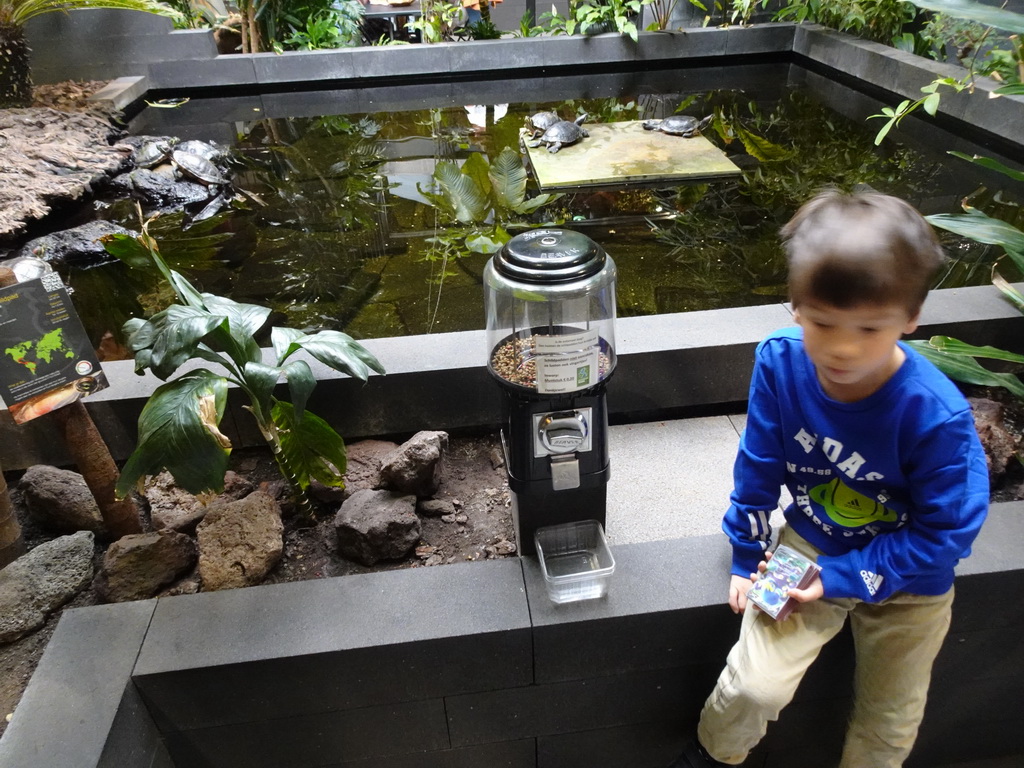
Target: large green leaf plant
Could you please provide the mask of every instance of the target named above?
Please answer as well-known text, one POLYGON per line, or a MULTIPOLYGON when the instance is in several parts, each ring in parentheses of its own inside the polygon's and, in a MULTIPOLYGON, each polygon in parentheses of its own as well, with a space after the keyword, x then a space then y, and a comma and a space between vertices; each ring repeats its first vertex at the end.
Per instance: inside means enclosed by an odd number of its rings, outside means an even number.
POLYGON ((302 351, 332 369, 365 381, 371 372, 384 373, 383 367, 369 351, 343 332, 324 330, 308 334, 296 329, 272 327, 273 363, 266 363, 256 339, 272 310, 198 291, 187 279, 167 266, 145 224, 139 236, 113 235, 105 239, 106 249, 133 268, 158 270, 174 290, 178 301, 147 319, 133 318, 123 325, 128 347, 134 353, 136 373, 150 371, 165 383, 156 389, 140 413, 138 445, 122 469, 116 492, 122 498, 145 477, 167 469, 181 488, 193 493, 221 491, 232 445, 220 429, 230 384, 239 388, 248 399, 247 405, 304 515, 313 514, 306 493, 313 478, 332 487, 342 487, 346 463, 345 441, 328 423, 305 408, 317 381, 308 362, 296 354, 302 351), (291 401, 276 397, 275 388, 280 380, 285 380, 291 401), (214 364, 221 373, 200 364, 214 364))
MULTIPOLYGON (((1024 383, 1012 373, 995 372, 981 365, 978 360, 994 360, 1024 365, 1024 355, 988 346, 974 346, 946 336, 935 336, 926 341, 912 341, 912 345, 951 378, 969 384, 1004 388, 1024 400, 1024 383)), ((932 215, 927 217, 933 225, 977 242, 1000 247, 1017 271, 1024 275, 1024 233, 1013 223, 992 217, 965 203, 962 213, 932 215)), ((923 3, 915 0, 914 4, 922 8, 1017 33, 1024 33, 1024 15, 966 0, 929 0, 923 3)), ((876 136, 876 144, 880 144, 902 119, 917 109, 924 109, 930 116, 937 113, 941 98, 939 88, 946 85, 958 93, 970 86, 975 73, 970 72, 961 79, 941 78, 922 88, 924 97, 916 101, 905 101, 894 108, 883 108, 882 113, 871 117, 885 119, 886 123, 876 136)), ((1024 183, 1024 173, 1009 167, 992 158, 949 152, 954 156, 1002 174, 1018 184, 1024 183)), ((999 271, 999 261, 992 269, 992 282, 1011 303, 1024 313, 1024 296, 999 271)), ((994 90, 995 95, 1023 94, 1024 86, 1019 82, 1009 82, 994 90)))

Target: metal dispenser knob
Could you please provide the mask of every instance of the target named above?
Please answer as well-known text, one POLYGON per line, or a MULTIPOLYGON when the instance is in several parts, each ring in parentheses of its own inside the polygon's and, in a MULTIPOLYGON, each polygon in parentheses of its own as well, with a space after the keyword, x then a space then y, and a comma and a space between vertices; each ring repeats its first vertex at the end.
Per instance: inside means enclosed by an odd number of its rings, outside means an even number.
POLYGON ((566 411, 545 414, 541 419, 538 428, 538 432, 542 445, 549 454, 560 454, 574 452, 582 449, 589 435, 589 426, 581 411, 566 411))

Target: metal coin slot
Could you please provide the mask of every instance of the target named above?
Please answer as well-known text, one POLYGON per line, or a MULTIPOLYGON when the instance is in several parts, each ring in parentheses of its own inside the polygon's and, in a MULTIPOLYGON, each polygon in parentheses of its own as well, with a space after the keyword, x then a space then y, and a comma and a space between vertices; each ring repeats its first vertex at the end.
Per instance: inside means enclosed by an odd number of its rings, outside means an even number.
POLYGON ((578 410, 553 412, 535 415, 535 456, 555 455, 586 451, 591 450, 591 437, 589 423, 591 408, 578 410))

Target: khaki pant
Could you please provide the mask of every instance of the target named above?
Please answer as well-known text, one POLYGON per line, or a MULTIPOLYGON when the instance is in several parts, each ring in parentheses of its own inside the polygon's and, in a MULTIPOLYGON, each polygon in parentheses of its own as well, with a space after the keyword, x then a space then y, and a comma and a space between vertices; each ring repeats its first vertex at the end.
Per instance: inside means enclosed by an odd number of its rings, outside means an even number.
MULTIPOLYGON (((729 654, 726 665, 701 714, 697 737, 711 756, 724 763, 738 766, 765 734, 768 721, 774 721, 791 700, 802 677, 825 643, 836 636, 849 616, 856 649, 854 707, 839 768, 900 768, 912 749, 924 711, 933 663, 949 627, 953 594, 952 589, 943 596, 926 596, 898 593, 876 605, 853 599, 823 599, 799 606, 786 620, 778 623, 749 604, 743 616, 739 640, 729 654)), ((785 528, 781 541, 807 555, 816 557, 821 553, 796 533, 785 528)))

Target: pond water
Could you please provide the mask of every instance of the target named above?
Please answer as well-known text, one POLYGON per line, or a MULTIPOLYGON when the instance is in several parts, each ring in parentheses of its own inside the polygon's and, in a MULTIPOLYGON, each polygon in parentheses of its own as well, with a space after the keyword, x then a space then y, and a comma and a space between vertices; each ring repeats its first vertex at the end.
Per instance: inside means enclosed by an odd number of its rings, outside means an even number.
MULTIPOLYGON (((157 218, 150 226, 168 260, 206 291, 274 308, 276 323, 310 330, 327 326, 364 338, 478 329, 484 326, 481 274, 491 249, 505 237, 546 223, 583 231, 606 249, 619 265, 618 315, 634 316, 771 303, 785 301, 785 270, 776 232, 802 202, 825 185, 866 186, 905 198, 925 213, 954 212, 963 199, 993 215, 1019 217, 1020 201, 1006 197, 1003 178, 946 155, 948 149, 997 154, 922 121, 911 121, 880 148, 872 143, 881 121, 865 119, 885 104, 789 63, 771 63, 571 77, 475 82, 192 100, 176 109, 146 109, 131 121, 131 132, 218 140, 236 147, 235 186, 250 193, 232 209, 183 231, 181 215, 157 218), (578 189, 544 201, 531 178, 517 208, 467 202, 465 191, 445 194, 432 180, 440 164, 453 163, 468 177, 496 164, 504 149, 519 155, 519 132, 527 115, 549 108, 568 118, 586 112, 589 124, 656 118, 677 114, 715 117, 704 134, 742 170, 738 177, 710 182, 578 189), (446 209, 459 204, 462 224, 446 209)), ((151 285, 118 263, 64 275, 76 291, 76 304, 94 338, 117 331, 126 317, 163 305, 151 285)), ((942 236, 953 259, 936 285, 946 287, 987 283, 998 250, 942 236)), ((131 204, 100 205, 99 215, 138 229, 131 204)))

